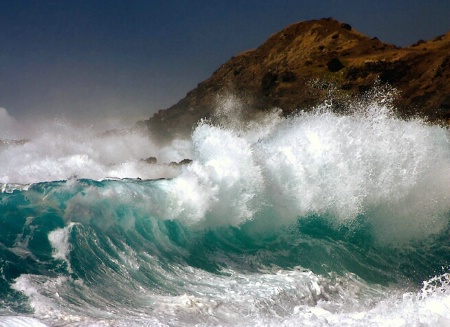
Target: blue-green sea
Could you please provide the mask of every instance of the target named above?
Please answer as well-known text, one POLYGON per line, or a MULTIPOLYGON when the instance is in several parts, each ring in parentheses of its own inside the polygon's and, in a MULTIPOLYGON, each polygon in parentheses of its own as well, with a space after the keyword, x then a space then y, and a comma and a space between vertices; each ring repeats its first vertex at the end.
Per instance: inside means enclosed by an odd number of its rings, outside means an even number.
POLYGON ((242 123, 239 116, 239 101, 231 97, 221 104, 217 118, 226 114, 227 119, 199 122, 189 139, 175 140, 169 145, 159 146, 139 131, 104 134, 59 123, 41 130, 23 142, 11 142, 0 147, 0 326, 450 326, 450 134, 448 128, 427 123, 420 119, 399 120, 384 101, 357 103, 344 115, 329 111, 326 105, 286 118, 273 112, 252 123, 242 123), (157 162, 150 164, 140 160, 150 156, 157 158, 157 162), (193 161, 184 165, 169 164, 186 158, 193 161))

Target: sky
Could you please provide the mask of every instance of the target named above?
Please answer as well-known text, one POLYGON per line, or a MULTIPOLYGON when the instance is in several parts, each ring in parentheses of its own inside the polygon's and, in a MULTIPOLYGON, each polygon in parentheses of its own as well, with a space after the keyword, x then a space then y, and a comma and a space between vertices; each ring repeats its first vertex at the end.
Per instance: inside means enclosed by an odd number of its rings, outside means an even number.
POLYGON ((444 0, 361 0, 357 1, 337 0, 271 0, 152 0, 0 0, 0 106, 6 109, 9 116, 18 121, 31 121, 56 118, 65 118, 87 123, 107 118, 117 118, 127 122, 150 118, 155 111, 174 105, 199 83, 209 77, 219 66, 238 53, 259 46, 271 35, 290 24, 298 21, 331 17, 349 24, 362 33, 399 46, 407 46, 421 39, 429 39, 450 31, 450 0, 444 0))

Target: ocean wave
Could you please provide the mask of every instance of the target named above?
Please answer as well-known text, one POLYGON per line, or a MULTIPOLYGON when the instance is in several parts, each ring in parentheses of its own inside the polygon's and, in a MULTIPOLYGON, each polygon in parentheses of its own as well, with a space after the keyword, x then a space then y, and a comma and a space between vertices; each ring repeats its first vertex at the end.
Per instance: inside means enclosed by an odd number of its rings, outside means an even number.
MULTIPOLYGON (((84 136, 64 145, 48 134, 17 147, 1 150, 0 157, 6 168, 2 170, 0 200, 0 324, 34 324, 87 326, 91 324, 124 326, 163 325, 296 325, 300 322, 314 326, 406 324, 447 325, 449 318, 448 280, 450 217, 450 135, 446 128, 424 123, 421 119, 401 120, 391 114, 388 105, 376 102, 345 116, 331 112, 326 105, 288 118, 281 118, 275 111, 269 119, 247 124, 228 119, 220 123, 200 121, 189 141, 174 141, 175 149, 150 147, 145 151, 141 146, 146 144, 141 134, 127 136, 116 154, 106 149, 120 139, 113 135, 97 140, 84 136), (188 157, 193 160, 185 165, 151 164, 140 161, 149 148, 168 162, 188 157), (43 143, 56 145, 56 150, 41 151, 43 143), (125 163, 117 158, 125 154, 130 156, 125 163), (92 153, 95 148, 103 148, 101 155, 92 153)), ((222 109, 235 106, 233 100, 222 109)))

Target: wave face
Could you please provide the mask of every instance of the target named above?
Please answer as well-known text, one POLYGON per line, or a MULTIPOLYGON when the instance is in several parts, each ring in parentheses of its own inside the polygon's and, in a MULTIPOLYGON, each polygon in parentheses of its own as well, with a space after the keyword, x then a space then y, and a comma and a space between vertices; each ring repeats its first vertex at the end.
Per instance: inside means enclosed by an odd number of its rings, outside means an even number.
MULTIPOLYGON (((138 145, 150 142, 135 138, 135 149, 124 146, 122 153, 129 151, 126 163, 114 158, 114 164, 90 151, 100 145, 103 154, 110 139, 84 139, 79 148, 68 141, 59 153, 45 154, 39 144, 43 138, 0 150, 4 167, 0 197, 0 326, 63 326, 188 326, 192 325, 255 326, 363 326, 448 326, 450 322, 450 134, 445 128, 429 125, 418 119, 406 121, 391 116, 389 106, 379 103, 353 104, 353 113, 343 116, 326 110, 326 106, 286 119, 274 114, 258 122, 247 124, 229 118, 220 124, 199 123, 189 142, 176 141, 171 148, 158 149, 153 145, 148 146, 163 158, 189 156, 194 161, 169 173, 163 165, 140 166, 138 145), (133 168, 118 175, 132 179, 105 179, 112 171, 125 166, 133 168), (81 155, 90 164, 64 165, 75 155, 81 155), (167 179, 136 179, 135 173, 144 178, 167 174, 167 179), (65 178, 60 172, 45 174, 62 165, 65 178)), ((228 99, 220 108, 228 113, 239 106, 235 99, 228 99)))

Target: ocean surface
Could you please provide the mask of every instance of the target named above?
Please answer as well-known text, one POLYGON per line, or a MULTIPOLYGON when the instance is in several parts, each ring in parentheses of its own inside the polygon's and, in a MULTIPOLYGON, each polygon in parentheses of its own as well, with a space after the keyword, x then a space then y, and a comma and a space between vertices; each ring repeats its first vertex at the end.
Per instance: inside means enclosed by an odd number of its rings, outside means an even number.
POLYGON ((253 123, 242 123, 239 118, 240 101, 232 97, 223 100, 217 111, 215 123, 200 121, 189 140, 175 140, 169 145, 159 146, 142 132, 125 130, 117 133, 99 133, 90 127, 75 127, 66 122, 57 121, 28 129, 12 119, 4 108, 0 148, 0 326, 450 326, 450 134, 448 129, 416 119, 403 120, 395 117, 391 103, 380 95, 375 100, 350 103, 344 116, 330 112, 327 102, 310 112, 284 118, 275 111, 253 123), (186 158, 193 161, 186 165, 169 165, 186 158), (152 156, 157 157, 157 163, 149 164, 141 160, 152 156))

